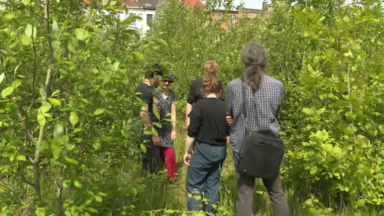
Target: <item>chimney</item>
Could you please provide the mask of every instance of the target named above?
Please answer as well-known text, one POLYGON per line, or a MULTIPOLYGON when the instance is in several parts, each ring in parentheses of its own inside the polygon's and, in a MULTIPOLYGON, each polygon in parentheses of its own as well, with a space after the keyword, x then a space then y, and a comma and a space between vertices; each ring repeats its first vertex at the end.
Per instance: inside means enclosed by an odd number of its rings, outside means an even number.
POLYGON ((262 6, 262 10, 263 10, 267 8, 267 2, 265 1, 263 1, 262 6))

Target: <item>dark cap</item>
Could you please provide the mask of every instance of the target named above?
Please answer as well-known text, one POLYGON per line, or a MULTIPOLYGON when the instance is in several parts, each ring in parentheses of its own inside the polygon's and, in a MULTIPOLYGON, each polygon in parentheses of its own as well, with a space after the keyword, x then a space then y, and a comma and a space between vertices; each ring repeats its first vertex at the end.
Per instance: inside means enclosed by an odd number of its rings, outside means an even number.
POLYGON ((165 80, 169 80, 174 81, 176 77, 174 75, 172 71, 169 71, 168 74, 168 76, 162 78, 165 80))
POLYGON ((163 76, 164 73, 161 65, 159 64, 153 64, 155 65, 148 66, 146 70, 147 71, 146 74, 148 78, 153 78, 155 74, 158 75, 163 76))

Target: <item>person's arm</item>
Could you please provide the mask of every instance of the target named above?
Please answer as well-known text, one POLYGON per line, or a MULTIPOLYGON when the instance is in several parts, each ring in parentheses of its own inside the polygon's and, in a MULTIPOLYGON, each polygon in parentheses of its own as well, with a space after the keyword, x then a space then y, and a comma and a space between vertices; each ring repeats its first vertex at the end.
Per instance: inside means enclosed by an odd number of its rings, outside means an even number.
POLYGON ((190 86, 189 93, 188 95, 186 109, 185 108, 186 123, 187 129, 190 124, 190 118, 189 116, 192 110, 192 105, 195 101, 194 88, 195 90, 194 85, 194 84, 192 81, 192 84, 190 86))
POLYGON ((231 143, 231 139, 230 136, 227 136, 226 139, 226 145, 228 148, 231 143))
POLYGON ((187 103, 185 112, 186 114, 186 127, 189 127, 190 123, 190 119, 189 114, 191 113, 192 109, 192 104, 187 103))
MULTIPOLYGON (((140 116, 146 128, 144 129, 147 131, 151 133, 152 133, 152 129, 153 123, 149 115, 148 108, 149 110, 149 106, 148 103, 150 102, 151 98, 152 97, 153 97, 151 92, 141 92, 141 95, 139 96, 143 102, 143 105, 140 112, 140 116)), ((159 137, 153 134, 152 135, 152 141, 154 145, 159 145, 160 141, 159 137)))
POLYGON ((177 120, 176 113, 176 106, 175 102, 172 102, 171 109, 171 114, 172 124, 172 128, 171 139, 174 140, 176 139, 176 118, 177 120))
POLYGON ((233 114, 232 105, 231 94, 232 94, 230 86, 228 84, 227 103, 228 106, 227 111, 227 115, 226 117, 228 125, 231 126, 233 122, 233 114))
POLYGON ((281 105, 283 100, 284 90, 284 86, 282 86, 279 93, 279 96, 278 101, 279 99, 278 106, 276 111, 276 115, 275 117, 278 122, 278 119, 281 105))
POLYGON ((227 124, 225 133, 226 135, 226 142, 227 148, 229 146, 231 142, 230 135, 230 130, 231 126, 229 124, 228 126, 227 124))
POLYGON ((151 95, 149 92, 139 92, 139 98, 142 100, 143 104, 141 108, 140 115, 141 118, 146 127, 146 131, 147 130, 151 131, 152 123, 148 110, 149 108, 148 102, 149 103, 152 96, 151 95))
POLYGON ((185 146, 184 163, 189 166, 190 161, 191 157, 191 150, 194 143, 198 135, 201 124, 201 112, 199 107, 198 104, 197 104, 192 112, 190 116, 191 122, 191 123, 188 128, 188 134, 186 138, 185 146))
POLYGON ((146 127, 146 131, 147 130, 151 131, 152 127, 152 122, 148 113, 148 104, 146 103, 144 103, 142 107, 140 112, 140 116, 146 127))

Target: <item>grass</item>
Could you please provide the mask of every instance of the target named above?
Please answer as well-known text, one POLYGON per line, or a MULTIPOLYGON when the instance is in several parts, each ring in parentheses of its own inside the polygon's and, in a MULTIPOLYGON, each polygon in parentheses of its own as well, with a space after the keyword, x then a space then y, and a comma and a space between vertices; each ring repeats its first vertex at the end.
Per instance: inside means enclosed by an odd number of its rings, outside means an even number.
MULTIPOLYGON (((182 159, 184 152, 184 144, 185 128, 181 128, 178 133, 178 138, 175 143, 175 147, 178 175, 176 182, 170 184, 164 171, 157 176, 146 180, 146 188, 145 193, 141 193, 138 197, 139 201, 136 206, 137 211, 142 215, 175 215, 179 216, 184 215, 187 210, 185 191, 185 184, 187 168, 183 163, 182 159)), ((232 152, 230 148, 228 150, 228 156, 226 160, 221 174, 222 176, 220 191, 220 203, 218 216, 235 216, 235 206, 237 195, 237 186, 232 158, 232 152)), ((293 216, 323 215, 346 216, 379 216, 384 215, 384 213, 379 213, 372 211, 356 213, 353 209, 344 208, 341 212, 322 214, 323 213, 311 214, 304 206, 305 199, 295 195, 295 190, 291 188, 287 188, 286 193, 291 210, 293 216)), ((274 216, 269 198, 262 184, 261 180, 257 180, 254 201, 254 216, 274 216)))
MULTIPOLYGON (((171 184, 167 177, 165 170, 156 176, 151 176, 143 180, 139 178, 140 166, 131 162, 134 160, 139 161, 139 158, 132 158, 126 163, 117 165, 116 170, 116 178, 120 179, 124 182, 139 183, 144 183, 145 188, 140 190, 134 202, 134 215, 143 215, 160 216, 164 215, 173 216, 184 216, 187 210, 185 190, 185 184, 187 168, 183 163, 185 128, 179 128, 178 134, 179 138, 175 141, 175 148, 178 172, 177 180, 171 184)), ((221 173, 222 175, 220 191, 220 195, 219 214, 216 216, 234 216, 236 211, 237 186, 232 158, 232 152, 230 148, 228 150, 228 156, 225 162, 221 173)), ((367 209, 356 214, 354 210, 346 207, 338 212, 333 212, 325 214, 321 213, 311 213, 304 206, 304 202, 309 196, 309 194, 300 195, 295 192, 294 188, 287 188, 286 193, 291 211, 293 216, 325 215, 342 216, 384 216, 384 212, 377 212, 371 209, 367 209)), ((273 214, 269 198, 260 180, 257 180, 254 201, 254 216, 272 216, 273 214)), ((14 206, 10 208, 15 211, 12 215, 29 215, 23 213, 24 209, 14 206)), ((2 183, 0 185, 0 195, 7 190, 2 183)), ((114 199, 115 202, 121 201, 121 197, 114 199)), ((66 196, 71 196, 70 191, 66 191, 66 196)), ((32 188, 29 188, 30 194, 33 194, 32 188)), ((4 213, 0 211, 0 215, 8 215, 4 213)), ((14 183, 19 185, 19 181, 14 183)), ((49 189, 44 187, 47 191, 49 189)))

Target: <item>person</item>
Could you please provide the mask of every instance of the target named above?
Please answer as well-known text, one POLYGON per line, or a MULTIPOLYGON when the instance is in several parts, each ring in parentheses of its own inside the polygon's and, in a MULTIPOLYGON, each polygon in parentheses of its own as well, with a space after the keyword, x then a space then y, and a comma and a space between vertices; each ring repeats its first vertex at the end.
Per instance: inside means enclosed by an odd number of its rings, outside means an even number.
POLYGON ((161 88, 156 89, 157 96, 159 99, 159 103, 161 123, 162 126, 159 131, 160 143, 160 148, 159 146, 162 161, 165 165, 168 175, 169 179, 175 179, 176 167, 176 162, 174 148, 174 141, 176 138, 176 107, 175 103, 176 97, 174 91, 170 87, 174 81, 175 77, 171 72, 168 77, 163 78, 161 88))
POLYGON ((159 85, 159 76, 163 76, 163 72, 160 65, 155 65, 150 67, 149 71, 146 74, 145 80, 136 87, 135 92, 138 97, 143 101, 143 105, 140 111, 140 116, 144 124, 144 130, 142 134, 142 141, 146 149, 142 151, 142 168, 143 174, 156 174, 158 170, 159 162, 160 158, 160 154, 158 146, 160 145, 160 137, 152 133, 152 128, 153 126, 156 130, 160 129, 153 124, 159 122, 155 114, 154 115, 155 110, 159 110, 158 105, 158 99, 154 95, 154 88, 159 85))
MULTIPOLYGON (((186 125, 188 128, 190 121, 190 117, 189 117, 192 110, 192 106, 197 103, 197 101, 203 99, 202 89, 203 87, 203 78, 201 78, 194 80, 191 84, 189 89, 189 93, 187 99, 186 112, 185 110, 186 120, 186 125)), ((213 61, 206 61, 203 68, 204 70, 204 74, 216 78, 218 72, 218 68, 219 68, 217 63, 213 61)))
MULTIPOLYGON (((262 132, 270 136, 278 136, 280 128, 277 118, 284 88, 283 84, 279 81, 269 76, 264 73, 267 65, 267 55, 263 46, 259 44, 249 43, 244 49, 241 55, 241 59, 245 67, 245 75, 241 78, 235 79, 228 84, 228 93, 227 98, 229 114, 227 117, 228 122, 231 127, 231 141, 233 152, 233 159, 236 168, 239 158, 239 151, 245 135, 245 123, 249 130, 262 132), (245 103, 247 110, 247 125, 242 111, 243 103, 245 103), (245 89, 244 102, 242 92, 243 84, 245 89)), ((238 188, 237 209, 237 216, 251 216, 254 190, 255 186, 255 178, 239 173, 236 169, 237 184, 238 188)), ((289 216, 290 212, 287 200, 284 194, 279 174, 273 179, 263 179, 264 184, 272 202, 274 211, 276 216, 289 216)))
POLYGON ((219 99, 222 93, 222 82, 208 73, 207 73, 203 81, 203 94, 204 98, 199 100, 191 113, 191 122, 188 128, 188 134, 186 139, 185 148, 184 163, 189 166, 186 179, 186 190, 188 210, 194 212, 202 211, 201 204, 201 195, 204 187, 206 184, 205 197, 207 200, 206 212, 210 214, 217 212, 218 201, 219 197, 219 190, 221 174, 221 168, 227 156, 227 147, 229 144, 229 126, 226 121, 227 105, 224 101, 219 99), (195 143, 193 154, 191 156, 191 148, 195 143))

